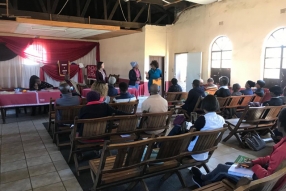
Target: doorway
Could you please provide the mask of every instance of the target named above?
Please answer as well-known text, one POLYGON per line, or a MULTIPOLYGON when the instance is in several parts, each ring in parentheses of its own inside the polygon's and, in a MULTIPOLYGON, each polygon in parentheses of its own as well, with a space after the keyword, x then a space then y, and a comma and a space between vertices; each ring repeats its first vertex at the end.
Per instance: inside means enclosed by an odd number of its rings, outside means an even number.
POLYGON ((187 71, 186 73, 187 67, 187 53, 183 53, 179 54, 175 54, 175 77, 178 81, 178 84, 182 87, 182 91, 185 92, 186 92, 186 81, 187 71))
MULTIPOLYGON (((162 72, 161 83, 160 95, 164 96, 165 94, 165 83, 164 85, 165 81, 165 65, 164 60, 165 62, 165 57, 159 56, 149 56, 149 63, 151 63, 151 61, 155 60, 157 61, 159 65, 159 70, 160 68, 162 72)), ((149 68, 150 69, 151 69, 150 65, 149 68)))

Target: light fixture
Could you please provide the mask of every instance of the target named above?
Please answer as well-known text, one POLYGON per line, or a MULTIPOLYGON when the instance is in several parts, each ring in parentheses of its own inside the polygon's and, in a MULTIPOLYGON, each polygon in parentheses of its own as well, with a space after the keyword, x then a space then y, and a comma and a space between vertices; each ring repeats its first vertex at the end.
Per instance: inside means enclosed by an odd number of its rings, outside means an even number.
POLYGON ((31 27, 31 30, 48 31, 60 31, 65 32, 68 30, 65 28, 47 28, 35 27, 31 27))

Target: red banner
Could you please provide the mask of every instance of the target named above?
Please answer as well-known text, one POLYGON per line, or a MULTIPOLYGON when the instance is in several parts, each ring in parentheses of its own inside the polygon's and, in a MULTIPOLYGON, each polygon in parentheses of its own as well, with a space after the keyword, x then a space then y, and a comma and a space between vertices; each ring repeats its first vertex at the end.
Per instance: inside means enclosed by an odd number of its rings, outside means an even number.
POLYGON ((96 76, 97 66, 95 65, 88 65, 86 66, 87 72, 87 78, 93 80, 97 79, 96 78, 96 76))
POLYGON ((61 76, 65 76, 66 74, 70 74, 70 63, 68 62, 69 63, 64 62, 66 63, 60 63, 58 60, 59 74, 61 76))

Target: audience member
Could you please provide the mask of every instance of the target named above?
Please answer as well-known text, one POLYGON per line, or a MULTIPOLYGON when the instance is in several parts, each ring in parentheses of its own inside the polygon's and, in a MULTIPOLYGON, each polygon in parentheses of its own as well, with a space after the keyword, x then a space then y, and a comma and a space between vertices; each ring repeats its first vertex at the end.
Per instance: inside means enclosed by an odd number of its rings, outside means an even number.
POLYGON ((232 96, 240 96, 243 94, 239 91, 241 88, 241 87, 238 83, 234 83, 236 84, 233 84, 233 91, 232 96))
POLYGON ((213 78, 209 78, 207 81, 207 85, 206 90, 211 89, 216 89, 217 90, 218 89, 217 85, 214 84, 214 82, 213 78))
POLYGON ((141 80, 141 74, 139 68, 139 66, 137 62, 132 62, 130 63, 132 67, 132 68, 129 72, 129 87, 132 88, 136 88, 138 91, 139 87, 141 80))
POLYGON ((112 76, 110 78, 109 76, 108 83, 108 95, 109 97, 113 97, 118 95, 118 91, 117 90, 114 86, 116 82, 116 78, 112 76))
MULTIPOLYGON (((65 80, 59 84, 63 84, 67 83, 71 88, 71 92, 73 95, 77 95, 80 96, 81 94, 77 86, 79 83, 76 82, 70 79, 70 75, 68 74, 65 75, 65 80)), ((86 85, 80 84, 81 86, 85 86, 86 85)))
POLYGON ((253 95, 253 92, 251 88, 255 86, 255 82, 254 82, 250 80, 248 80, 245 85, 245 90, 241 90, 240 92, 244 95, 253 95))
POLYGON ((194 80, 192 84, 193 87, 194 88, 190 90, 188 94, 187 100, 186 100, 184 105, 181 107, 188 112, 188 113, 193 112, 194 109, 198 99, 201 97, 205 97, 205 93, 204 92, 200 87, 200 81, 198 80, 194 80))
POLYGON ((205 91, 204 82, 204 80, 202 79, 198 80, 200 81, 200 86, 199 87, 204 91, 205 91))
POLYGON ((223 76, 219 78, 219 81, 220 87, 216 92, 214 95, 218 97, 229 97, 231 94, 229 88, 228 89, 229 78, 225 76, 223 76))
POLYGON ((119 85, 120 95, 115 98, 114 101, 117 103, 128 102, 137 100, 136 99, 136 98, 132 93, 131 95, 128 91, 128 84, 124 82, 121 82, 119 85))
MULTIPOLYGON (((151 94, 142 104, 142 108, 141 108, 143 112, 154 113, 158 113, 167 112, 168 110, 168 103, 166 99, 165 99, 160 95, 159 94, 159 86, 156 84, 152 84, 150 87, 150 94, 151 94)), ((145 133, 152 134, 158 134, 163 132, 165 130, 158 130, 156 131, 148 131, 145 133)))
MULTIPOLYGON (((283 109, 280 114, 278 120, 278 127, 279 131, 283 132, 283 137, 280 142, 274 145, 272 153, 270 155, 252 160, 247 163, 239 163, 237 167, 245 167, 250 168, 254 173, 252 179, 255 180, 259 179, 264 178, 285 167, 286 155, 286 109, 283 109)), ((240 177, 228 174, 228 171, 232 164, 233 163, 226 163, 229 165, 223 164, 219 164, 211 173, 203 174, 196 166, 191 169, 193 175, 193 179, 196 184, 200 187, 213 182, 221 181, 222 179, 227 178, 235 182, 237 182, 242 178, 240 177)), ((281 190, 282 185, 284 185, 286 180, 286 176, 283 176, 276 184, 272 190, 277 191, 281 190)))
POLYGON ((257 96, 262 97, 264 96, 264 92, 263 87, 265 86, 265 82, 262 80, 258 80, 255 86, 257 87, 255 88, 257 88, 255 92, 254 92, 257 96))
POLYGON ((284 105, 285 103, 286 105, 286 85, 283 90, 283 96, 279 97, 282 99, 284 105))
POLYGON ((102 62, 97 62, 97 66, 96 77, 97 82, 106 83, 106 72, 104 68, 104 63, 102 62))
POLYGON ((69 84, 65 83, 61 83, 59 87, 59 89, 61 93, 61 98, 56 99, 55 103, 57 104, 55 105, 64 106, 70 106, 79 105, 80 103, 80 98, 77 96, 72 96, 71 90, 71 86, 70 88, 69 84))
POLYGON ((30 77, 29 85, 29 89, 32 90, 39 90, 53 88, 53 85, 52 85, 46 82, 42 81, 41 81, 39 77, 35 75, 34 75, 30 77))
POLYGON ((274 86, 269 89, 271 97, 271 99, 263 103, 263 106, 279 106, 283 105, 283 101, 280 97, 282 93, 282 91, 281 87, 277 86, 274 86))
POLYGON ((92 84, 91 89, 91 91, 95 91, 99 93, 101 96, 100 101, 104 101, 105 103, 109 103, 110 101, 110 97, 108 95, 108 85, 104 83, 96 81, 92 84))
POLYGON ((178 80, 175 78, 174 77, 171 81, 172 85, 169 87, 168 92, 182 92, 182 88, 181 87, 178 83, 178 80))

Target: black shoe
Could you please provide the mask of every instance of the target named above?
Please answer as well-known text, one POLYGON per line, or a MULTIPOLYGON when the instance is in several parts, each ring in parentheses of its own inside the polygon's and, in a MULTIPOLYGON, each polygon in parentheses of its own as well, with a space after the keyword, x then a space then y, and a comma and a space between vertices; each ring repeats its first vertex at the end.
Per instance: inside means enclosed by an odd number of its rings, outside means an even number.
POLYGON ((191 171, 194 176, 201 178, 202 174, 202 173, 199 168, 195 167, 192 167, 191 171))
POLYGON ((193 181, 199 188, 203 186, 203 180, 201 178, 196 176, 192 176, 192 179, 193 181))

